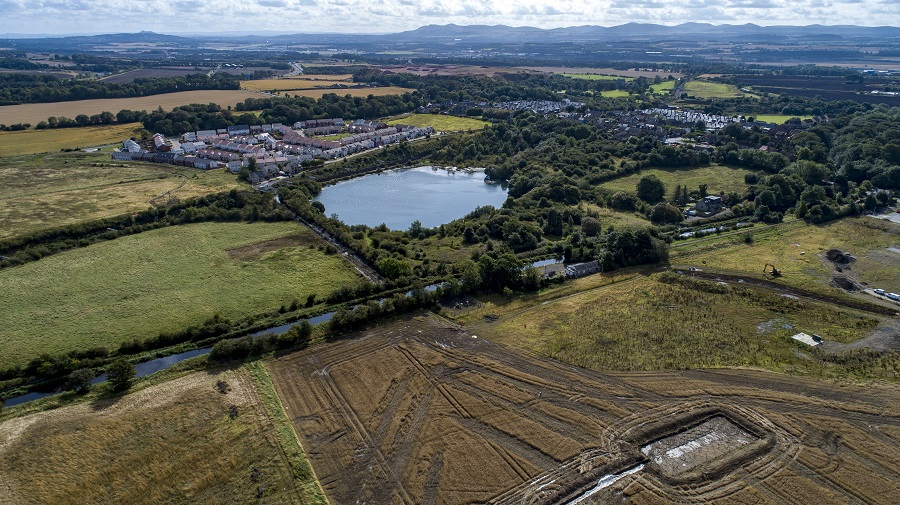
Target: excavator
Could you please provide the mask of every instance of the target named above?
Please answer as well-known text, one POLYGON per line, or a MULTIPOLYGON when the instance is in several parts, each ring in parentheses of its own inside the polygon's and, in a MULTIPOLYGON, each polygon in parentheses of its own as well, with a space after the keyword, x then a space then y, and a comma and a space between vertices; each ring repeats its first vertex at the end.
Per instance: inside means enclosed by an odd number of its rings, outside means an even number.
POLYGON ((766 263, 764 266, 763 273, 769 273, 774 277, 779 277, 782 275, 780 271, 772 264, 766 263), (769 271, 769 267, 771 267, 771 271, 769 271))

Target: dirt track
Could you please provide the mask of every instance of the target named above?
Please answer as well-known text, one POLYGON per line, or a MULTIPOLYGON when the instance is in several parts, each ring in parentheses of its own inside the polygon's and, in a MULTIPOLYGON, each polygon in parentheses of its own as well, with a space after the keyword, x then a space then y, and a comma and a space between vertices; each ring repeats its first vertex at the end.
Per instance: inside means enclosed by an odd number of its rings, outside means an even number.
POLYGON ((777 502, 792 503, 890 503, 900 492, 900 388, 893 385, 858 386, 811 381, 750 370, 727 370, 651 373, 597 373, 508 350, 432 316, 406 319, 362 333, 358 337, 293 353, 270 364, 276 388, 327 495, 333 503, 554 503, 584 497, 583 503, 629 500, 633 503, 725 501, 735 503, 777 502), (761 441, 722 460, 694 461, 699 469, 687 480, 673 481, 638 452, 640 446, 708 417, 725 415, 761 441), (595 486, 603 476, 619 475, 604 487, 595 486))

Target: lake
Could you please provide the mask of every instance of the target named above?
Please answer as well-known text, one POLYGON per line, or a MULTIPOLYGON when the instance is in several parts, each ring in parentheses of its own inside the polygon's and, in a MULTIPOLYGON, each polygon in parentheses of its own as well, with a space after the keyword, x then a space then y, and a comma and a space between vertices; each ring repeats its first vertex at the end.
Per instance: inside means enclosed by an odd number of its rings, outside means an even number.
POLYGON ((362 224, 374 227, 383 223, 393 230, 407 230, 413 221, 419 220, 424 227, 431 228, 463 217, 478 207, 489 205, 499 208, 506 200, 507 190, 499 184, 485 184, 483 172, 450 171, 431 167, 416 167, 368 175, 323 188, 321 195, 317 198, 325 207, 327 215, 337 214, 338 218, 348 225, 362 224))

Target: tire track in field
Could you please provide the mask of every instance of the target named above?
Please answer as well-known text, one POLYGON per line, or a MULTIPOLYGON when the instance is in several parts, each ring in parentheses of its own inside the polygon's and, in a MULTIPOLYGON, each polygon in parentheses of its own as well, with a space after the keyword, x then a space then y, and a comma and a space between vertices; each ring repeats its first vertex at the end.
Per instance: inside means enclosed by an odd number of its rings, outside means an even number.
POLYGON ((168 197, 174 192, 179 190, 185 186, 188 180, 186 176, 181 175, 182 179, 181 184, 175 188, 167 191, 153 198, 149 202, 149 204, 154 207, 158 207, 156 201, 164 197, 168 197))
MULTIPOLYGON (((329 366, 325 366, 317 375, 324 385, 332 401, 332 405, 341 411, 356 435, 363 444, 373 455, 380 468, 390 480, 392 485, 397 491, 404 503, 415 504, 414 500, 405 488, 402 481, 394 472, 384 455, 367 430, 364 424, 341 391, 328 371, 329 366)), ((311 359, 315 360, 316 365, 321 364, 316 357, 312 355, 311 359)))

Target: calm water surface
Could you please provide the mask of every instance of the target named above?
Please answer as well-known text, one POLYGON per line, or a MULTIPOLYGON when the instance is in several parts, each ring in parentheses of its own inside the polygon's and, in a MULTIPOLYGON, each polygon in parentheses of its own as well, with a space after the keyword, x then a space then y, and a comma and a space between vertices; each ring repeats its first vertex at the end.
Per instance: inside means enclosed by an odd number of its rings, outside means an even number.
POLYGON ((484 184, 484 172, 449 171, 430 167, 417 167, 369 175, 343 182, 324 188, 317 200, 325 205, 327 215, 337 214, 342 221, 349 225, 364 224, 373 227, 385 223, 390 229, 401 230, 408 229, 413 221, 419 220, 424 227, 431 228, 463 217, 479 206, 490 205, 499 208, 507 198, 507 190, 499 185, 484 184))

